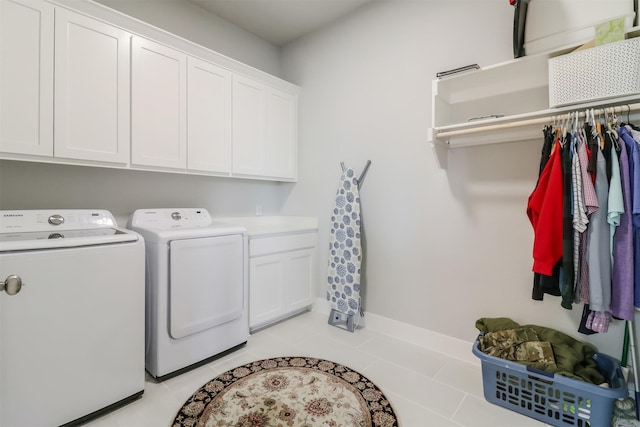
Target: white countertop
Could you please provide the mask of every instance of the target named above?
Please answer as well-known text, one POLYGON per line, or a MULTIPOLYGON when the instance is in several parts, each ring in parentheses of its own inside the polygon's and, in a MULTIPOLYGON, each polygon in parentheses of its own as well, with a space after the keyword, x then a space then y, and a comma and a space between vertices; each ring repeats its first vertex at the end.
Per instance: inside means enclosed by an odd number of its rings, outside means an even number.
POLYGON ((246 228, 250 238, 260 237, 270 235, 296 233, 308 231, 315 232, 318 230, 318 221, 317 217, 281 216, 254 216, 252 217, 226 217, 214 218, 215 221, 223 222, 242 226, 246 228))

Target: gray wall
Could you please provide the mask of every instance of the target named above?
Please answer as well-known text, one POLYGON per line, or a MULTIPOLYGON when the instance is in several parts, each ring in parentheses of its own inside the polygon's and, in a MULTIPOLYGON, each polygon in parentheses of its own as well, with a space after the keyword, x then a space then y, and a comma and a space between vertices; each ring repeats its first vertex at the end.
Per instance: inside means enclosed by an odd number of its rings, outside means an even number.
MULTIPOLYGON (((325 292, 329 214, 338 181, 341 161, 360 171, 367 160, 373 161, 362 187, 361 195, 366 244, 366 265, 364 310, 471 342, 477 333, 474 324, 478 318, 508 316, 519 322, 551 326, 585 339, 576 333, 581 305, 570 311, 561 308, 557 298, 547 296, 543 302, 532 301, 532 229, 525 213, 528 197, 535 186, 542 140, 451 150, 448 170, 440 169, 426 136, 431 123, 431 85, 436 72, 475 63, 484 67, 512 59, 511 39, 513 8, 505 1, 380 1, 324 31, 285 46, 282 53, 284 78, 303 86, 300 102, 300 180, 283 206, 286 213, 313 213, 319 217, 321 247, 318 296, 324 296, 325 292)), ((589 338, 619 358, 622 329, 618 323, 610 333, 589 338)))
POLYGON ((196 43, 270 74, 280 77, 280 64, 279 49, 268 42, 236 26, 201 7, 196 4, 183 0, 95 0, 96 2, 196 43))
POLYGON ((0 209, 28 209, 73 208, 106 209, 112 212, 120 225, 124 226, 129 216, 135 209, 169 207, 200 207, 208 209, 213 216, 250 216, 255 214, 256 205, 261 205, 264 215, 280 213, 284 198, 282 194, 291 184, 280 184, 271 182, 239 179, 230 179, 178 174, 135 171, 11 161, 0 161, 0 209))

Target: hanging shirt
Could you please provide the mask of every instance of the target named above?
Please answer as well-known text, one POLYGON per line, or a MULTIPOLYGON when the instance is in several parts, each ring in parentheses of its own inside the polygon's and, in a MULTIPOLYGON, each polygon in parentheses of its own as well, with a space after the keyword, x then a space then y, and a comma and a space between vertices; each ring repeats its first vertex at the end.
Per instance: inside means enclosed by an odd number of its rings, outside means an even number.
POLYGON ((631 198, 629 164, 626 144, 620 138, 618 144, 620 148, 619 163, 620 177, 623 200, 623 211, 620 216, 619 225, 614 236, 611 307, 612 315, 620 319, 633 320, 634 312, 634 263, 633 240, 633 229, 631 215, 631 198))
MULTIPOLYGON (((634 261, 634 265, 640 265, 640 153, 638 149, 638 143, 634 140, 626 127, 621 127, 618 131, 619 139, 625 143, 629 157, 630 184, 631 200, 631 209, 633 229, 634 261)), ((634 303, 635 307, 640 307, 640 268, 634 268, 634 303)))
POLYGON ((527 209, 527 215, 534 229, 533 259, 534 257, 533 271, 539 273, 550 276, 553 274, 553 267, 562 259, 563 245, 562 236, 563 218, 562 205, 563 201, 562 168, 559 143, 556 143, 550 158, 541 175, 537 186, 529 197, 527 209))
MULTIPOLYGON (((554 266, 553 275, 549 276, 534 272, 532 295, 532 299, 537 300, 543 300, 545 294, 549 294, 555 296, 560 296, 560 262, 554 266)), ((542 173, 549 161, 555 140, 555 132, 552 126, 546 126, 543 130, 544 140, 542 148, 538 178, 537 187, 542 173)))
POLYGON ((573 202, 572 191, 572 171, 573 135, 567 134, 562 148, 561 155, 563 179, 563 235, 562 272, 560 284, 560 289, 562 297, 561 302, 561 306, 567 309, 571 309, 574 297, 574 276, 573 253, 573 245, 574 244, 572 206, 573 202))
POLYGON ((573 292, 574 302, 576 299, 576 294, 579 290, 578 286, 580 271, 580 260, 581 250, 580 246, 581 242, 582 234, 586 231, 588 222, 587 209, 585 204, 581 170, 578 152, 578 147, 581 142, 579 135, 572 141, 573 154, 572 159, 572 199, 573 197, 572 210, 573 238, 574 239, 573 252, 573 263, 574 275, 573 292))
MULTIPOLYGON (((597 158, 597 151, 589 155, 585 134, 581 131, 579 135, 578 154, 580 162, 580 166, 583 178, 582 181, 585 205, 588 219, 599 209, 599 206, 592 178, 592 174, 588 171, 588 166, 590 162, 590 158, 597 158)), ((589 268, 586 255, 587 245, 587 233, 582 233, 580 245, 580 270, 575 297, 575 302, 589 303, 589 268)))
POLYGON ((589 267, 589 304, 592 311, 605 312, 610 311, 611 285, 611 257, 609 247, 609 226, 607 222, 608 186, 606 171, 606 160, 604 156, 598 155, 596 165, 596 178, 595 187, 599 208, 590 218, 590 225, 587 231, 588 239, 587 255, 589 267))
MULTIPOLYGON (((614 144, 610 143, 605 147, 610 153, 611 176, 610 177, 608 199, 608 204, 607 221, 610 226, 610 244, 611 262, 613 266, 613 258, 614 238, 617 228, 620 224, 620 218, 624 210, 624 204, 623 200, 622 187, 618 157, 614 144)), ((610 139, 611 135, 607 134, 604 138, 610 139)))
POLYGON ((628 125, 624 126, 624 127, 630 134, 635 141, 640 144, 640 131, 639 131, 635 129, 632 126, 628 125))
POLYGON ((539 168, 538 179, 540 177, 550 157, 552 148, 554 141, 554 131, 552 126, 545 126, 543 130, 544 137, 543 144, 541 151, 540 164, 539 168))

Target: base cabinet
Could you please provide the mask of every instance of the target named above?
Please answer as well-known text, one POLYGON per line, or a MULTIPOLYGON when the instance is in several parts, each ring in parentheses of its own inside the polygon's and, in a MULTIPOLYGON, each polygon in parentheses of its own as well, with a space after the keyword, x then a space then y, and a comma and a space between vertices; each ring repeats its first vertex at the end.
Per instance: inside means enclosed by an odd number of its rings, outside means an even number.
POLYGON ((312 304, 315 294, 315 280, 317 261, 317 233, 305 233, 284 236, 257 238, 250 239, 249 296, 249 321, 251 329, 256 329, 287 317, 304 309, 312 304))

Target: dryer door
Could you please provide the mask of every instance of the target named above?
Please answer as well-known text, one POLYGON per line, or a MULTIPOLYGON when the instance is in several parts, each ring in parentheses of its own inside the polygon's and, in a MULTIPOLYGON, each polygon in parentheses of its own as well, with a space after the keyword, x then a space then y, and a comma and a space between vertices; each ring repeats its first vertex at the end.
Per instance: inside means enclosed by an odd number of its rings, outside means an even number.
POLYGON ((169 332, 172 338, 177 339, 215 327, 238 318, 242 315, 244 307, 244 288, 243 239, 241 234, 170 241, 169 288, 169 332))

